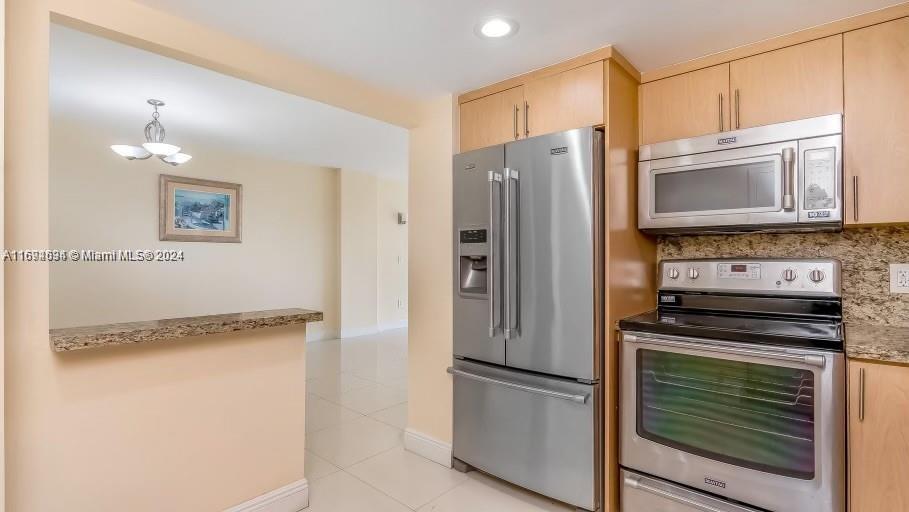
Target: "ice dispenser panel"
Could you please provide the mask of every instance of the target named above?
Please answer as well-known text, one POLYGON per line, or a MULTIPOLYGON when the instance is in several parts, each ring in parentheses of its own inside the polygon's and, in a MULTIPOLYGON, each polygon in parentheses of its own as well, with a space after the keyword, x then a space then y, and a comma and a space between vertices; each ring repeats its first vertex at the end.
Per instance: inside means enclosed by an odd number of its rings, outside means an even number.
POLYGON ((488 278, 487 280, 489 248, 486 229, 459 229, 459 290, 461 294, 483 296, 487 294, 488 278))

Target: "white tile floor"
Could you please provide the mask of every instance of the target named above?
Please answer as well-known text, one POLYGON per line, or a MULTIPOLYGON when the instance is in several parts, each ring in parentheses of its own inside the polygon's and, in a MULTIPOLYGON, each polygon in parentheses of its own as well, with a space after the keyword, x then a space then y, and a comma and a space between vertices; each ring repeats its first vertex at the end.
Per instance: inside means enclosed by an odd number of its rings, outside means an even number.
POLYGON ((310 485, 310 512, 565 512, 573 509, 476 472, 462 474, 403 450, 403 431, 407 423, 407 330, 394 330, 375 335, 348 339, 312 342, 307 344, 307 376, 305 475, 310 485))

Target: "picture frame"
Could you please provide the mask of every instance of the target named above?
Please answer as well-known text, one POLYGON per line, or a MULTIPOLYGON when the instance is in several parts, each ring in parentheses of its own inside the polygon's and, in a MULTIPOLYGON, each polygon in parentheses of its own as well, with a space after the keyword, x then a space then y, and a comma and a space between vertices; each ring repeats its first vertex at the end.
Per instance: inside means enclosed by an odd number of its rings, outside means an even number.
POLYGON ((159 240, 165 241, 239 243, 242 241, 242 185, 233 183, 162 174, 159 178, 159 240))

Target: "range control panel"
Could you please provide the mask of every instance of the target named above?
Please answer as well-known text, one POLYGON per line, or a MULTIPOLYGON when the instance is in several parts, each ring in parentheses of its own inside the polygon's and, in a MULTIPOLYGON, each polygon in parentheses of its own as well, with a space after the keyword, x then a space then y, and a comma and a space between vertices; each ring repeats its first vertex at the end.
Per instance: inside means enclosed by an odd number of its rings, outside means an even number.
POLYGON ((816 295, 841 297, 841 263, 836 259, 693 259, 689 260, 663 260, 660 264, 659 289, 664 290, 674 290, 763 294, 772 295, 816 295))

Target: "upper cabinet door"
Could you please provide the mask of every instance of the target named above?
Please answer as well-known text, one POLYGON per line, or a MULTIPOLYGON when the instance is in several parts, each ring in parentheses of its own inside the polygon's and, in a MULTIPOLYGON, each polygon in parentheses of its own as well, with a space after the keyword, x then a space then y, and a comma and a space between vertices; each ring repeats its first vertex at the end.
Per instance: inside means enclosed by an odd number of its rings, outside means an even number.
POLYGON ((733 129, 746 128, 843 112, 843 45, 842 34, 825 38, 761 54, 732 62, 730 73, 733 115, 733 129))
POLYGON ((523 137, 524 113, 524 87, 520 86, 464 103, 460 105, 460 152, 468 151, 479 148, 500 144, 523 137))
POLYGON ((693 137, 722 131, 730 129, 729 88, 729 63, 643 84, 641 88, 641 105, 642 145, 663 141, 693 137))
POLYGON ((909 203, 904 192, 909 186, 909 97, 906 90, 909 82, 909 18, 896 20, 846 33, 844 42, 845 84, 845 134, 844 147, 846 224, 902 223, 909 222, 909 203))
POLYGON ((570 129, 604 124, 604 63, 600 61, 531 82, 525 86, 527 124, 524 132, 524 136, 533 136, 563 131, 570 129))

